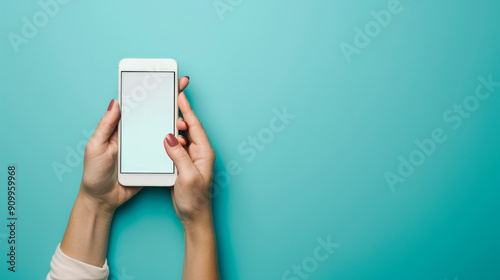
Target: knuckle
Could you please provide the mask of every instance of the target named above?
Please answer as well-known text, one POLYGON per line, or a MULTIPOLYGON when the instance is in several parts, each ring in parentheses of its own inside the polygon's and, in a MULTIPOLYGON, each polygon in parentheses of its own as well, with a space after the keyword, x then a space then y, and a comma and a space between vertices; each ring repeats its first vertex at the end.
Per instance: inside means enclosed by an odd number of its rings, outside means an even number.
POLYGON ((197 121, 193 121, 193 122, 189 124, 189 126, 191 129, 195 128, 199 128, 203 129, 203 127, 201 123, 202 122, 197 121))
POLYGON ((215 160, 216 155, 214 149, 211 147, 209 146, 205 148, 203 152, 203 157, 209 160, 215 160))
POLYGON ((187 156, 186 155, 185 151, 182 150, 183 148, 179 146, 178 146, 174 148, 173 152, 175 157, 179 159, 183 159, 187 156))
POLYGON ((184 161, 190 159, 188 154, 187 153, 184 149, 183 147, 179 146, 172 151, 173 153, 172 155, 174 159, 180 162, 180 161, 184 161))
POLYGON ((95 145, 92 139, 93 138, 89 139, 85 147, 85 154, 90 153, 92 153, 95 149, 95 145))
POLYGON ((97 127, 96 132, 103 134, 113 126, 113 122, 110 119, 104 118, 102 119, 101 119, 97 127))
POLYGON ((116 149, 110 149, 109 152, 111 155, 111 156, 116 157, 118 153, 118 150, 116 149))
POLYGON ((198 179, 196 175, 194 174, 188 174, 185 178, 185 183, 190 186, 196 185, 198 183, 198 179))

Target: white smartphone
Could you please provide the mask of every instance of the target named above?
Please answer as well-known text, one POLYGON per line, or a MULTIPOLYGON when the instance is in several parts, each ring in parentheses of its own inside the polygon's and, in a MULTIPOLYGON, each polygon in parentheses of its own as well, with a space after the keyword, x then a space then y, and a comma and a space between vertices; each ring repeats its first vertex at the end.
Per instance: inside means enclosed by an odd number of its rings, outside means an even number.
POLYGON ((152 59, 126 58, 119 62, 118 96, 121 112, 121 117, 118 127, 118 182, 125 186, 173 186, 177 176, 176 167, 164 149, 163 141, 168 132, 178 136, 178 131, 176 127, 176 121, 178 117, 178 106, 177 102, 178 90, 178 63, 173 59, 152 59))

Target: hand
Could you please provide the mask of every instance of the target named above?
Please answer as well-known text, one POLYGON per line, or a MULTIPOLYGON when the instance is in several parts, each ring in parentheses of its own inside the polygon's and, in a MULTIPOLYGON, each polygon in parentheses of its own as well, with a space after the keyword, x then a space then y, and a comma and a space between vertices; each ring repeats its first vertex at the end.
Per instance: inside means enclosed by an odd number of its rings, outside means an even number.
POLYGON ((111 213, 119 206, 136 194, 142 188, 134 187, 125 187, 118 182, 117 175, 117 160, 118 144, 117 140, 118 134, 117 125, 120 119, 120 110, 118 102, 111 100, 107 111, 101 119, 93 135, 89 140, 85 148, 84 167, 79 196, 83 196, 88 201, 111 213))
POLYGON ((187 139, 182 136, 167 135, 164 140, 165 150, 176 166, 178 171, 178 176, 174 185, 171 189, 171 194, 174 208, 183 225, 185 242, 184 264, 182 278, 186 280, 197 279, 219 279, 215 232, 211 207, 211 185, 215 156, 214 150, 211 146, 206 133, 197 117, 191 108, 185 95, 182 91, 178 97, 178 104, 184 119, 179 118, 176 124, 178 129, 185 132, 187 139))
POLYGON ((164 140, 164 145, 167 153, 173 161, 178 170, 178 176, 174 186, 171 191, 174 208, 185 229, 191 226, 206 225, 208 229, 213 227, 211 204, 211 186, 213 169, 215 158, 215 153, 203 128, 199 120, 191 108, 183 91, 178 95, 178 104, 184 119, 179 118, 176 124, 178 129, 186 132, 187 139, 182 136, 178 136, 178 138, 171 134, 167 135, 164 140))

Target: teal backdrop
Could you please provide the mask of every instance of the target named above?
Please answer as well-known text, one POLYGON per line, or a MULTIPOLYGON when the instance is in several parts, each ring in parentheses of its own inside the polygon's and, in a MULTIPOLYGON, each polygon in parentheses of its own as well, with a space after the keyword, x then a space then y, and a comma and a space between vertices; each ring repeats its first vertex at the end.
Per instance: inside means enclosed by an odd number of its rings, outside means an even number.
MULTIPOLYGON (((239 0, 203 1, 40 1, 1 1, 0 10, 1 157, 0 220, 0 279, 45 279, 50 260, 63 234, 81 179, 83 164, 81 150, 112 98, 117 99, 118 63, 122 58, 176 58, 181 75, 189 75, 191 82, 186 92, 217 153, 214 210, 220 268, 223 279, 427 279, 433 280, 500 279, 500 190, 500 83, 499 1, 425 1, 421 0, 323 1, 243 1, 239 0), (8 165, 16 165, 16 272, 8 271, 9 236, 7 202, 8 165)), ((182 228, 172 206, 169 188, 146 188, 116 212, 111 231, 108 258, 111 279, 181 279, 184 244, 182 228)))

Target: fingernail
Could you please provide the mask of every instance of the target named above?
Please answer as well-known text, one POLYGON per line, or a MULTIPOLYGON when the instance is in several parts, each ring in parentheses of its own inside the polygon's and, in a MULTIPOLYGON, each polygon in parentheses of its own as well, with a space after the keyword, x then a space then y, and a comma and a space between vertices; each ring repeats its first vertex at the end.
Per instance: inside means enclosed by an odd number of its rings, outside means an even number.
POLYGON ((113 98, 109 104, 107 111, 110 111, 113 106, 114 102, 114 100, 113 98))
POLYGON ((172 147, 173 147, 178 145, 178 141, 176 137, 172 134, 170 133, 166 136, 166 140, 169 146, 172 147))
POLYGON ((191 78, 189 76, 185 76, 189 79, 191 78))

